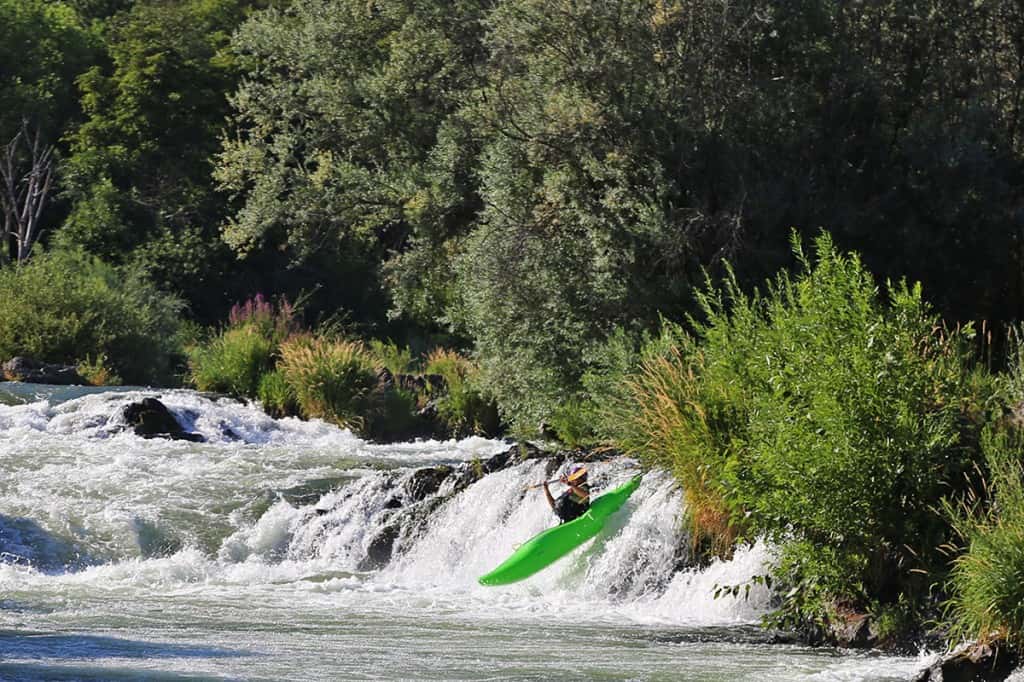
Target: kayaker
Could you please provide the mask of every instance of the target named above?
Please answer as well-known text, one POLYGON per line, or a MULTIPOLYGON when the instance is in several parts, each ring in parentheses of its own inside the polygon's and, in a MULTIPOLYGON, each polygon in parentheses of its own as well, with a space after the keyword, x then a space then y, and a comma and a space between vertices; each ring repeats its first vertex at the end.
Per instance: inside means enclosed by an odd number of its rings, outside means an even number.
POLYGON ((585 513, 590 508, 590 488, 587 478, 588 473, 586 467, 581 465, 575 465, 559 478, 560 482, 568 486, 567 490, 556 499, 551 494, 548 482, 543 483, 544 491, 549 505, 563 523, 571 521, 585 513))

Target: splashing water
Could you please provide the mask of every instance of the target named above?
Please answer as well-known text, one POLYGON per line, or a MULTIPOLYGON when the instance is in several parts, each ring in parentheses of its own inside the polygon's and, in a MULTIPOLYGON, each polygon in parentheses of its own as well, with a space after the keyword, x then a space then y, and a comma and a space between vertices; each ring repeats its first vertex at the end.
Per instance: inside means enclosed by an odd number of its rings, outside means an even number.
MULTIPOLYGON (((481 439, 374 446, 320 421, 272 420, 256 407, 185 391, 130 390, 28 395, 25 403, 0 408, 0 679, 267 679, 606 678, 723 680, 846 679, 906 679, 923 661, 772 645, 755 624, 768 607, 770 594, 755 586, 746 599, 713 599, 714 586, 739 584, 766 570, 773 553, 763 542, 738 550, 734 558, 702 569, 686 568, 681 494, 669 476, 650 471, 637 491, 595 539, 527 581, 501 588, 482 588, 475 579, 502 561, 519 544, 556 522, 539 490, 525 489, 548 475, 545 461, 525 461, 465 485, 456 480, 471 464, 508 450, 509 444, 481 439), (159 397, 186 428, 203 434, 206 443, 143 440, 124 430, 123 406, 147 396, 159 397), (423 466, 443 481, 424 488, 423 466)), ((590 465, 595 494, 623 483, 636 472, 637 463, 624 458, 590 465)))

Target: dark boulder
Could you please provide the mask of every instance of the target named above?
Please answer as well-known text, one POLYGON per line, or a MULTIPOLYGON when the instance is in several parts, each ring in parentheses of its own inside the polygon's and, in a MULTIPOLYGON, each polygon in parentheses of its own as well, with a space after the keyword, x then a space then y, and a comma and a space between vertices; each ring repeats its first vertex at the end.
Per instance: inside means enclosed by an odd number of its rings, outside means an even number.
POLYGON ((382 528, 369 543, 365 556, 358 567, 360 571, 376 570, 386 566, 391 559, 395 542, 399 536, 401 529, 400 525, 396 523, 391 523, 382 528))
POLYGON ((85 385, 89 383, 77 373, 77 369, 73 366, 47 363, 20 356, 16 356, 2 365, 3 375, 7 380, 31 383, 62 385, 85 385))
POLYGON ((183 429, 174 416, 163 403, 156 399, 147 397, 141 401, 129 404, 123 409, 123 415, 126 422, 138 436, 145 438, 167 438, 175 440, 185 440, 193 442, 204 442, 205 438, 201 434, 188 432, 183 429))
POLYGON ((453 471, 452 466, 441 465, 433 467, 427 467, 416 470, 404 483, 404 494, 407 502, 418 502, 437 492, 443 483, 453 471))
POLYGON ((1017 653, 1001 647, 997 644, 974 643, 947 654, 931 666, 917 674, 913 682, 1000 682, 1008 677, 1022 661, 1017 653))

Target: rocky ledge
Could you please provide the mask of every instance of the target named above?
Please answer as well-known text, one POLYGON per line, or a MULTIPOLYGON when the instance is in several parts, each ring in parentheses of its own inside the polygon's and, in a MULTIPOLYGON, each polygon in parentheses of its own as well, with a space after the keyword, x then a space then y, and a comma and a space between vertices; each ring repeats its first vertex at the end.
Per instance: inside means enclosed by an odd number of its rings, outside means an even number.
POLYGON ((57 385, 84 385, 88 383, 78 372, 75 366, 48 363, 21 356, 17 356, 2 364, 2 376, 9 381, 18 381, 28 383, 50 384, 57 385))

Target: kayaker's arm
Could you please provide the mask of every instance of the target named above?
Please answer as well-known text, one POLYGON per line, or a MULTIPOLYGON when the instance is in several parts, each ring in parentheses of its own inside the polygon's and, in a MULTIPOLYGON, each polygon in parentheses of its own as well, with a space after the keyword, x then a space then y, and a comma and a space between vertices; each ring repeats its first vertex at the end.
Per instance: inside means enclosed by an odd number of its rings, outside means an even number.
POLYGON ((589 491, 582 487, 566 481, 565 484, 571 488, 576 495, 578 499, 583 500, 587 500, 589 497, 589 491))
POLYGON ((546 480, 543 484, 543 487, 547 501, 552 510, 556 509, 555 501, 549 489, 549 484, 546 480))
POLYGON ((579 500, 589 500, 589 490, 574 483, 569 481, 568 476, 562 475, 559 480, 564 484, 570 488, 579 500))

